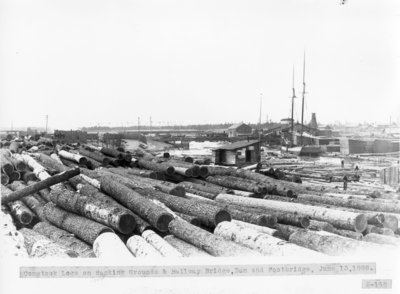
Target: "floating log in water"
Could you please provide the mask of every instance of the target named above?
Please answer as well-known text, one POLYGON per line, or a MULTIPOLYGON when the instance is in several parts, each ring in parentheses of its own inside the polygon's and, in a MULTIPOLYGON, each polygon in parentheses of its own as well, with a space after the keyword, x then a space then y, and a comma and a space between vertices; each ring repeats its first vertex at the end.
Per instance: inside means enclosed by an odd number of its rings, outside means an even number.
POLYGON ((282 212, 298 213, 310 216, 314 219, 329 222, 337 228, 343 229, 354 230, 358 232, 364 231, 367 225, 367 219, 365 215, 352 212, 335 210, 331 209, 297 203, 283 202, 272 200, 247 198, 234 196, 225 194, 221 194, 216 197, 216 201, 224 203, 228 203, 250 207, 267 208, 265 209, 274 210, 282 212))
POLYGON ((166 241, 177 250, 185 257, 212 257, 212 256, 203 250, 202 250, 197 247, 193 246, 193 245, 182 240, 172 235, 168 235, 164 237, 165 242, 166 241))
POLYGON ((244 256, 258 256, 259 254, 255 251, 239 245, 231 241, 228 241, 221 237, 208 232, 189 223, 181 219, 177 218, 170 222, 169 227, 169 232, 175 236, 197 247, 202 249, 207 252, 213 256, 237 257, 244 256))
POLYGON ((101 200, 95 199, 92 197, 87 197, 71 191, 52 191, 50 194, 51 201, 60 207, 66 210, 83 216, 96 221, 112 228, 124 234, 128 234, 132 233, 136 224, 133 216, 128 209, 121 208, 121 206, 112 205, 111 203, 107 203, 101 200))
POLYGON ((143 237, 137 235, 133 235, 135 236, 130 237, 127 242, 126 245, 127 247, 134 256, 138 258, 143 257, 147 257, 158 258, 162 257, 161 253, 146 241, 143 237))
POLYGON ((99 235, 95 240, 93 244, 93 250, 97 258, 106 258, 114 261, 119 260, 123 261, 131 259, 135 257, 130 253, 128 249, 118 236, 112 232, 106 232, 99 235))
POLYGON ((167 257, 175 257, 173 258, 179 257, 183 257, 183 255, 177 250, 162 238, 153 231, 151 230, 147 230, 142 233, 142 237, 151 245, 157 250, 161 253, 162 256, 167 257))
POLYGON ((108 194, 134 212, 151 223, 152 225, 160 231, 163 232, 167 231, 169 222, 172 220, 173 216, 169 213, 155 204, 138 193, 119 183, 104 176, 100 178, 101 185, 101 189, 108 194))
POLYGON ((63 246, 59 244, 54 242, 45 236, 27 228, 23 228, 18 231, 21 232, 24 237, 25 242, 25 246, 27 250, 30 257, 54 257, 61 258, 78 257, 78 253, 63 246))
POLYGON ((52 203, 47 203, 44 208, 44 212, 48 221, 58 227, 74 234, 82 240, 92 245, 97 237, 101 234, 107 232, 113 232, 113 230, 108 227, 96 222, 69 212, 63 210, 57 207, 52 203))
POLYGON ((223 222, 218 225, 214 231, 215 234, 224 238, 238 243, 242 245, 258 251, 265 255, 292 256, 301 256, 316 257, 321 256, 321 254, 311 250, 289 243, 283 241, 270 235, 261 233, 255 230, 249 228, 243 227, 231 222, 223 222))
POLYGON ((34 184, 26 187, 23 189, 10 193, 7 195, 3 195, 3 193, 1 197, 2 203, 7 203, 18 200, 24 197, 37 192, 45 188, 48 188, 56 184, 66 181, 71 178, 79 174, 81 170, 77 169, 71 169, 48 178, 34 184))
POLYGON ((76 238, 70 233, 64 230, 58 228, 46 222, 38 222, 33 228, 33 230, 47 237, 53 241, 57 243, 78 253, 80 257, 95 257, 94 253, 89 245, 80 240, 76 238))

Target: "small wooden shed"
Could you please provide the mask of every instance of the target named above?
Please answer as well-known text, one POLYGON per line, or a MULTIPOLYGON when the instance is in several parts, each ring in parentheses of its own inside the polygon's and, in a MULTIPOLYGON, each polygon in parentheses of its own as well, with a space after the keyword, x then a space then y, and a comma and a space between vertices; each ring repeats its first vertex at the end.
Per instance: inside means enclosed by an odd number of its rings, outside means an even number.
POLYGON ((243 166, 257 163, 261 160, 260 147, 260 141, 256 140, 247 140, 245 141, 240 141, 230 144, 218 147, 212 150, 215 164, 220 165, 243 166))

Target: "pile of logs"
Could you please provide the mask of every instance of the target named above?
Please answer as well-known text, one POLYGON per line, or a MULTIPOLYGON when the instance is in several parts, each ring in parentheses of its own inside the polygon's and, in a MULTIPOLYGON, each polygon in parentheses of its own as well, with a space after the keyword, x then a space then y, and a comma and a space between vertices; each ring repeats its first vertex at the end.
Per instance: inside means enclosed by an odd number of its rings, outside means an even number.
MULTIPOLYGON (((251 256, 272 255, 285 256, 304 255, 309 256, 363 254, 380 250, 392 250, 400 244, 398 224, 400 217, 400 202, 395 193, 386 193, 376 185, 351 190, 351 195, 330 186, 320 185, 307 181, 307 172, 302 172, 288 161, 268 168, 268 172, 258 173, 251 170, 201 164, 193 159, 159 155, 140 148, 131 151, 86 145, 55 145, 51 148, 47 145, 29 150, 16 143, 12 142, 1 150, 1 185, 2 216, 12 220, 12 225, 23 238, 27 254, 32 257, 88 257, 115 258, 217 256, 251 256), (295 180, 300 174, 304 182, 295 180)), ((340 169, 332 169, 331 177, 341 177, 340 169)), ((314 172, 308 172, 308 179, 318 179, 314 172)))

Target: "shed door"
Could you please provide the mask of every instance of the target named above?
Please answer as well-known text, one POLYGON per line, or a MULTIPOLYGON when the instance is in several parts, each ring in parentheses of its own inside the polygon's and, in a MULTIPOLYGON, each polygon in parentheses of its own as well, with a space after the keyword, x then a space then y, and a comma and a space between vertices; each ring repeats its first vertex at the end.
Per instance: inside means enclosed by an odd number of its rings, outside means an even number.
POLYGON ((251 162, 251 150, 246 150, 245 153, 246 162, 251 162))

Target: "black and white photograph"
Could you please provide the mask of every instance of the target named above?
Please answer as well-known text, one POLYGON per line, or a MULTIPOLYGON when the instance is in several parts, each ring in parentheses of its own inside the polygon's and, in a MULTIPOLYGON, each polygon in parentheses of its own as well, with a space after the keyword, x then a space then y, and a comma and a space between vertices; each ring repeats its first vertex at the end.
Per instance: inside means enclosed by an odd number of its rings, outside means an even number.
POLYGON ((400 261, 400 2, 393 0, 202 0, 0 0, 0 135, 1 183, 0 286, 1 293, 148 293, 308 293, 397 293, 400 261))

